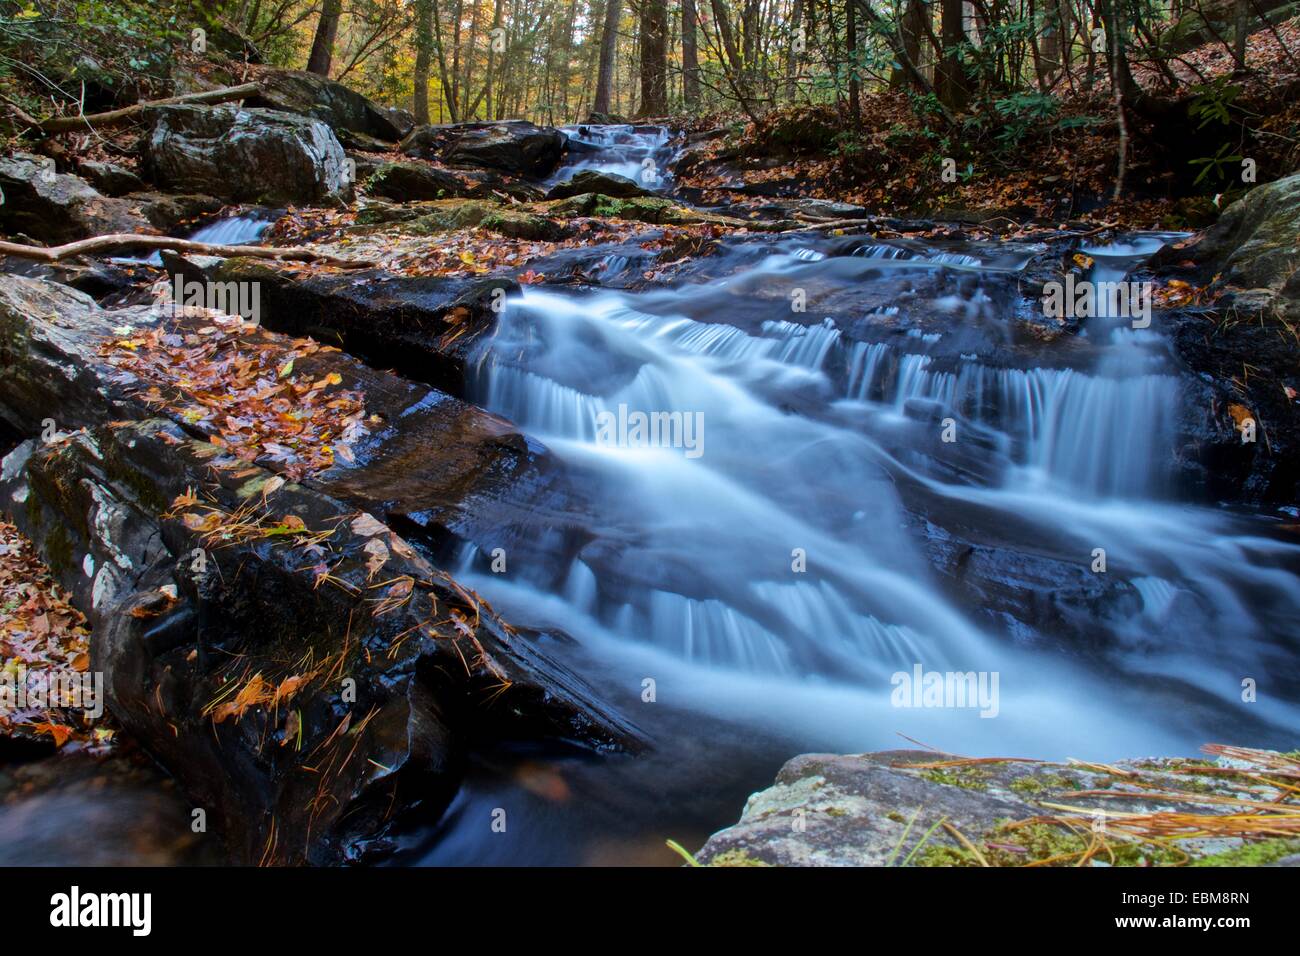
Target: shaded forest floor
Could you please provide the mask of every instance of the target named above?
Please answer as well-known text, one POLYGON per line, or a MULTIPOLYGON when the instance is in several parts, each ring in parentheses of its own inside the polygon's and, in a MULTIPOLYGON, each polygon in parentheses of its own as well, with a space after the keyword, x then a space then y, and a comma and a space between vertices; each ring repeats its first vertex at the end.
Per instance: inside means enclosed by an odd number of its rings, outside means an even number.
POLYGON ((790 107, 764 117, 762 127, 729 115, 673 120, 696 135, 718 134, 687 151, 678 181, 694 201, 717 207, 761 197, 807 196, 856 204, 880 214, 980 221, 1000 216, 1020 222, 1108 221, 1130 228, 1200 228, 1252 185, 1242 181, 1242 159, 1253 159, 1258 183, 1280 178, 1300 168, 1300 67, 1291 51, 1300 48, 1300 17, 1251 35, 1246 59, 1253 73, 1237 74, 1222 44, 1208 44, 1186 54, 1175 70, 1186 86, 1178 96, 1165 92, 1155 71, 1135 69, 1135 77, 1152 101, 1129 113, 1130 143, 1122 198, 1112 201, 1118 168, 1119 127, 1112 93, 1103 66, 1090 87, 1061 81, 1051 97, 1029 93, 993 101, 949 126, 915 97, 898 90, 865 95, 856 122, 847 105, 790 107))

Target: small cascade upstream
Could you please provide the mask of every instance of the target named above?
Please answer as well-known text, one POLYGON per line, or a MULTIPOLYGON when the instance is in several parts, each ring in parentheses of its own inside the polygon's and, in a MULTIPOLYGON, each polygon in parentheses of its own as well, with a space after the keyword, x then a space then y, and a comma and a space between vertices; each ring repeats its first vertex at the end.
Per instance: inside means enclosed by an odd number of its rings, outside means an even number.
POLYGON ((673 135, 668 128, 657 126, 636 126, 624 124, 582 124, 560 128, 569 139, 569 161, 560 167, 551 179, 549 185, 567 181, 580 172, 589 170, 625 177, 652 191, 664 191, 671 183, 671 163, 676 151, 669 145, 673 135))
MULTIPOLYGON (((1005 341, 1009 294, 1027 257, 1006 251, 887 245, 846 253, 825 242, 815 247, 780 244, 715 283, 663 291, 571 293, 528 288, 507 307, 471 371, 471 399, 512 421, 563 461, 584 498, 580 516, 558 518, 545 534, 463 545, 456 574, 516 622, 572 636, 584 674, 634 696, 652 678, 661 703, 632 713, 671 753, 669 774, 691 788, 726 766, 743 787, 755 760, 766 775, 793 753, 904 747, 899 734, 954 753, 1107 759, 1146 753, 1191 752, 1210 739, 1285 746, 1299 726, 1300 550, 1272 534, 1269 520, 1180 502, 1170 481, 1181 393, 1178 372, 1157 327, 1135 331, 1120 317, 1095 315, 1068 349, 1028 351, 1005 341), (914 670, 998 674, 997 715, 966 708, 908 709, 891 702, 893 675, 914 670), (791 286, 877 303, 861 310, 790 312, 791 286), (610 427, 635 412, 658 414, 669 441, 637 441, 610 427), (1272 694, 1244 708, 1240 680, 1269 674, 1272 694), (488 552, 501 544, 512 557, 508 574, 493 573, 488 552), (1106 554, 1105 571, 1093 572, 1098 548, 1106 554), (939 438, 945 422, 956 430, 951 444, 939 438)), ((653 804, 674 786, 629 769, 618 774, 628 815, 663 816, 653 804)), ((1158 237, 1094 251, 1096 282, 1120 278, 1161 243, 1158 237)), ((469 790, 461 810, 495 799, 469 790)), ((457 860, 454 839, 432 860, 457 860)))
MULTIPOLYGON (((274 217, 266 214, 251 213, 223 218, 201 227, 185 238, 197 242, 226 245, 238 245, 255 244, 274 223, 274 217)), ((111 261, 127 264, 140 263, 156 266, 162 266, 161 254, 156 251, 146 257, 136 258, 116 258, 111 261)))

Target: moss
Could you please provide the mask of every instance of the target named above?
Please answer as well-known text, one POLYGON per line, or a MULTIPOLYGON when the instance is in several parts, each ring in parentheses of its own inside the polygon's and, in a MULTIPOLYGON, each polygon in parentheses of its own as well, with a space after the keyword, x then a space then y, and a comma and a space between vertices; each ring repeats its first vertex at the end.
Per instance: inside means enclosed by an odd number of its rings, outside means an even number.
POLYGON ((1009 786, 1011 790, 1022 794, 1035 795, 1050 791, 1071 790, 1083 789, 1077 780, 1058 774, 1046 774, 1040 775, 1028 774, 1013 781, 1009 786))
POLYGON ((1300 840, 1280 838, 1245 844, 1234 849, 1196 859, 1190 865, 1198 867, 1237 867, 1270 865, 1291 854, 1300 853, 1300 840))
POLYGON ((988 789, 988 772, 977 766, 959 766, 948 768, 926 770, 920 775, 925 779, 938 784, 973 790, 983 791, 988 789))
POLYGON ((942 844, 930 843, 921 850, 913 859, 913 865, 920 867, 958 867, 977 866, 981 865, 975 855, 965 848, 942 844))
POLYGON ((1011 782, 1009 788, 1013 791, 1026 794, 1037 794, 1047 789, 1042 782, 1032 775, 1028 775, 1017 779, 1011 782))
POLYGON ((41 526, 43 519, 43 512, 37 495, 33 493, 29 487, 25 505, 26 517, 30 532, 37 532, 41 526))
MULTIPOLYGON (((1091 834, 1048 823, 1036 823, 1020 826, 1002 824, 972 842, 980 849, 985 861, 994 867, 1015 867, 1048 860, 1057 860, 1056 866, 1074 866, 1091 844, 1091 834)), ((1108 840, 1108 844, 1114 856, 1113 866, 1176 865, 1184 859, 1183 855, 1173 850, 1146 844, 1108 840)), ((982 866, 980 859, 965 847, 937 843, 926 846, 916 857, 914 863, 919 866, 982 866)), ((1112 864, 1111 856, 1103 851, 1094 855, 1093 859, 1112 864)))
POLYGON ((49 530, 44 540, 44 555, 48 566, 53 574, 57 576, 61 575, 72 568, 74 563, 72 543, 65 528, 62 524, 57 524, 49 530))
POLYGON ((751 857, 746 850, 733 849, 724 852, 714 857, 707 864, 712 867, 769 867, 773 864, 751 857))
POLYGON ((111 443, 105 451, 105 474, 115 483, 130 489, 138 501, 153 513, 160 514, 168 510, 169 502, 153 480, 139 470, 126 465, 111 443))
POLYGON ((541 216, 520 213, 504 209, 486 216, 481 223, 482 227, 511 238, 533 241, 552 240, 560 235, 561 229, 557 223, 541 216))
POLYGON ((639 196, 620 198, 597 193, 584 193, 569 198, 538 204, 537 209, 548 214, 562 216, 593 216, 605 218, 615 218, 661 225, 724 220, 688 209, 668 198, 649 196, 639 196))

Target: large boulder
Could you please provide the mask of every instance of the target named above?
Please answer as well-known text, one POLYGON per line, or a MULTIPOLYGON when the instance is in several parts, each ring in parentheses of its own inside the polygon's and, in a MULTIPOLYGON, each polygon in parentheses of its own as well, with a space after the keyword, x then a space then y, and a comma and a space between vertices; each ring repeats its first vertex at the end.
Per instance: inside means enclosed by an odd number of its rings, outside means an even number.
POLYGON ((103 194, 111 196, 119 196, 144 190, 145 186, 140 177, 130 170, 113 163, 94 161, 83 161, 79 167, 79 172, 93 187, 103 194))
POLYGON ((552 187, 546 194, 547 199, 561 199, 583 194, 595 193, 618 198, 626 198, 653 195, 650 191, 645 189, 633 180, 620 175, 591 170, 584 170, 577 173, 571 178, 552 187))
POLYGON ((475 184, 468 183, 449 170, 418 161, 380 163, 366 181, 367 195, 388 198, 399 202, 433 200, 471 195, 475 184))
POLYGON ((362 365, 345 355, 262 329, 213 325, 213 316, 139 307, 110 312, 64 286, 0 276, 0 415, 18 435, 39 436, 44 419, 53 418, 62 434, 50 443, 32 436, 4 459, 0 472, 0 506, 35 544, 55 577, 92 622, 91 669, 103 673, 108 707, 123 727, 176 778, 194 808, 203 808, 238 862, 337 863, 370 850, 406 808, 438 813, 452 797, 476 745, 556 742, 596 751, 640 748, 639 736, 553 655, 552 639, 513 627, 431 563, 427 547, 446 540, 449 527, 533 470, 533 452, 504 422, 447 395, 362 365), (170 380, 181 392, 173 403, 134 358, 190 342, 266 366, 281 392, 296 395, 295 420, 333 426, 332 404, 364 402, 363 416, 331 441, 326 470, 285 471, 304 446, 268 443, 239 458, 231 453, 245 425, 227 415, 229 395, 214 416, 193 413, 205 396, 182 376, 170 380), (331 405, 309 395, 339 388, 331 405))
POLYGON ((1275 309, 1288 319, 1300 319, 1300 240, 1300 172, 1283 179, 1256 187, 1243 198, 1229 206, 1220 219, 1193 249, 1193 259, 1219 274, 1231 285, 1246 291, 1249 300, 1275 309))
POLYGON ((415 125, 412 116, 404 111, 381 106, 343 84, 306 71, 265 69, 254 72, 254 77, 262 87, 262 91, 247 101, 247 105, 285 111, 320 120, 336 131, 345 131, 387 142, 397 142, 411 132, 415 125))
POLYGON ((519 175, 539 177, 549 174, 557 166, 563 151, 566 136, 557 129, 537 126, 531 122, 517 120, 494 123, 472 123, 417 127, 398 146, 403 154, 429 159, 437 157, 450 164, 485 167, 519 175))
POLYGON ((9 234, 23 234, 47 244, 60 244, 100 234, 154 232, 148 220, 135 205, 125 200, 105 196, 77 176, 55 172, 52 160, 27 154, 17 154, 0 160, 0 190, 4 194, 0 207, 0 229, 9 234))
POLYGON ((162 188, 207 193, 231 202, 318 203, 346 199, 351 192, 343 149, 328 126, 321 121, 274 110, 178 105, 154 109, 155 124, 148 143, 147 162, 154 179, 162 188))

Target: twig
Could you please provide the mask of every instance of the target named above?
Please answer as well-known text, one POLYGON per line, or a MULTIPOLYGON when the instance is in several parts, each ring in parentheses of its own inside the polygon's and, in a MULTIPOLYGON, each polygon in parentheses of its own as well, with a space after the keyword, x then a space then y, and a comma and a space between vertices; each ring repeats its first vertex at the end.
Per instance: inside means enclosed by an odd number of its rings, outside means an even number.
POLYGON ((53 117, 43 120, 36 120, 16 109, 20 119, 34 126, 36 130, 46 135, 52 135, 87 128, 94 130, 120 125, 151 108, 188 103, 218 103, 245 98, 257 93, 262 88, 256 82, 232 87, 226 87, 156 100, 140 102, 124 108, 91 115, 80 114, 76 116, 53 117))
POLYGON ((135 248, 159 250, 164 249, 229 258, 242 257, 296 261, 318 262, 343 268, 371 268, 378 264, 373 261, 338 257, 304 247, 275 247, 213 244, 169 237, 134 234, 108 234, 53 247, 40 247, 0 241, 0 254, 44 262, 56 262, 83 255, 135 248))

